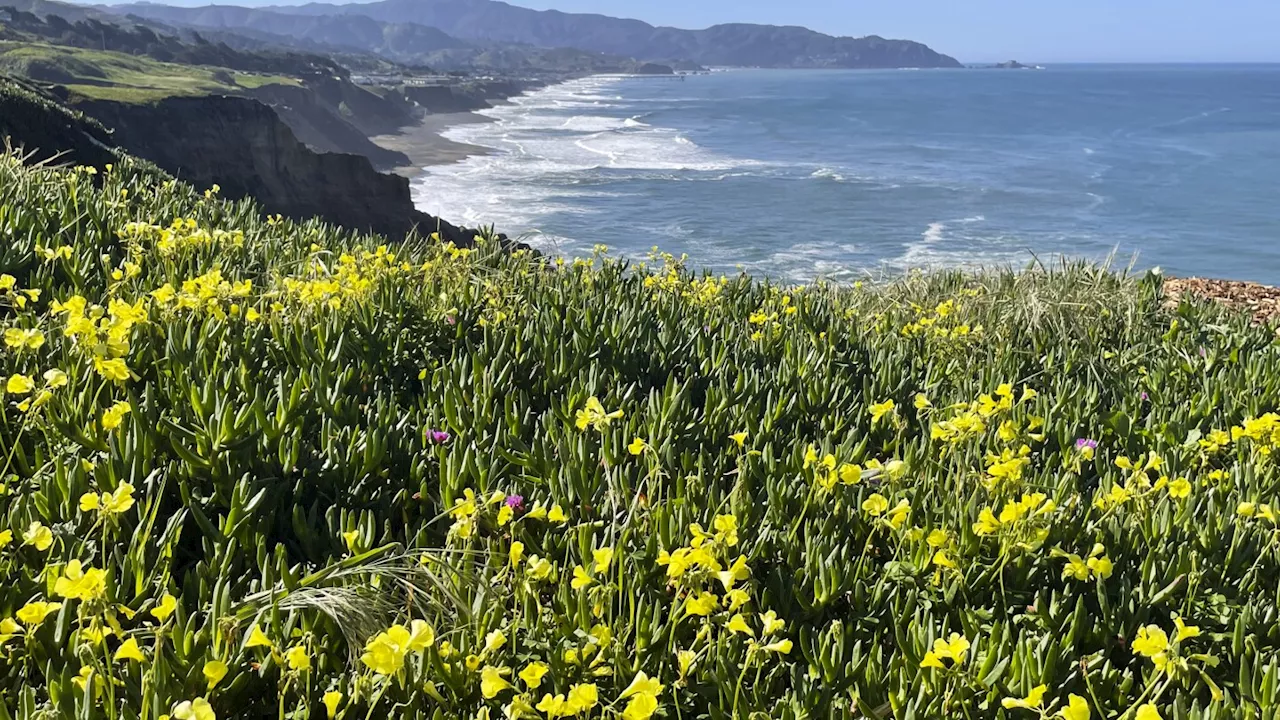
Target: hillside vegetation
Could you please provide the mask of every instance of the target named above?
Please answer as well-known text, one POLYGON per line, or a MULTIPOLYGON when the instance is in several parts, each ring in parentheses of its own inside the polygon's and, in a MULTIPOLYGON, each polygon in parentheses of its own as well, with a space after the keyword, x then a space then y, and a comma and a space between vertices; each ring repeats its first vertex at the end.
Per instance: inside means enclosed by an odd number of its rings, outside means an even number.
POLYGON ((176 64, 120 53, 21 41, 0 41, 0 71, 22 78, 63 85, 75 93, 89 98, 140 102, 178 95, 201 95, 241 91, 272 83, 296 85, 296 80, 283 76, 233 72, 222 68, 176 64))
MULTIPOLYGON (((179 31, 159 25, 152 27, 140 24, 137 18, 104 17, 117 22, 107 22, 94 17, 72 20, 56 14, 39 15, 12 7, 0 6, 0 40, 21 41, 114 52, 147 57, 158 62, 219 67, 244 72, 270 75, 345 76, 347 71, 328 56, 259 47, 254 50, 237 50, 222 42, 214 43, 195 32, 187 32, 183 38, 178 36, 179 31)), ((56 10, 74 18, 78 9, 70 5, 51 3, 35 3, 36 8, 43 11, 56 10)))
POLYGON ((1047 272, 915 275, 878 285, 788 287, 687 271, 676 258, 548 260, 482 241, 470 251, 415 238, 393 247, 320 224, 285 222, 139 167, 27 168, 11 155, 0 158, 0 385, 0 519, 0 717, 43 718, 827 718, 1269 718, 1276 705, 1280 541, 1275 518, 1280 391, 1276 332, 1204 305, 1161 306, 1159 277, 1137 279, 1078 264, 1047 272))

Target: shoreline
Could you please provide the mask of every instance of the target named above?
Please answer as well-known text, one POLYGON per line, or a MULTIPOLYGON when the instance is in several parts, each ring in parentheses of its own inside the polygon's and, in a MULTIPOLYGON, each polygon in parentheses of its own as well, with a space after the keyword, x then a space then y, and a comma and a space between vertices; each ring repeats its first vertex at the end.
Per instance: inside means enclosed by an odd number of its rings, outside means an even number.
MULTIPOLYGON (((423 173, 424 168, 460 162, 470 157, 494 154, 497 150, 489 147, 457 142, 444 137, 443 132, 449 128, 461 125, 497 122, 496 119, 475 111, 424 114, 417 123, 403 127, 398 132, 369 137, 372 142, 382 148, 403 153, 409 158, 408 164, 384 169, 384 171, 412 179, 423 173)), ((534 85, 515 95, 490 97, 485 100, 493 107, 511 104, 511 98, 538 90, 592 77, 652 77, 645 75, 597 73, 589 75, 572 76, 555 82, 534 85)))
POLYGON ((490 154, 494 152, 492 148, 453 141, 443 136, 444 130, 461 125, 496 122, 493 118, 473 112, 457 112, 453 113, 425 114, 418 123, 404 127, 396 133, 374 136, 369 139, 382 148, 403 153, 410 159, 407 164, 388 169, 391 173, 412 179, 420 174, 425 167, 450 164, 462 161, 470 157, 490 154))

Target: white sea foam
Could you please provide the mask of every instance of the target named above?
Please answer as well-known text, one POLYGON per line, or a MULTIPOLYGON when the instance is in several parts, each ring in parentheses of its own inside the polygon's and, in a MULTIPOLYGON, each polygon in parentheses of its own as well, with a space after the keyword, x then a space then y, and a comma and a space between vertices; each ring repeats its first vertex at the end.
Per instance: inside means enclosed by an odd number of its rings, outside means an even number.
POLYGON ((963 228, 985 222, 986 218, 981 214, 958 219, 930 223, 922 233, 919 241, 907 243, 901 256, 884 261, 886 265, 901 268, 955 266, 980 267, 1008 263, 1026 255, 1022 248, 1009 246, 1010 239, 999 235, 978 236, 963 228), (949 232, 956 224, 963 229, 953 237, 949 232))
MULTIPOLYGON (((639 120, 648 114, 613 110, 621 96, 610 91, 620 79, 596 77, 556 85, 511 99, 510 103, 481 111, 495 122, 455 126, 442 133, 450 140, 491 148, 495 152, 450 165, 431 167, 412 183, 415 202, 421 209, 461 224, 493 224, 507 232, 519 235, 538 231, 539 222, 553 214, 586 214, 582 200, 614 194, 588 188, 597 173, 656 175, 679 179, 690 173, 723 174, 754 163, 712 153, 672 128, 656 127, 639 120)), ((558 246, 569 242, 564 238, 553 239, 558 246)))

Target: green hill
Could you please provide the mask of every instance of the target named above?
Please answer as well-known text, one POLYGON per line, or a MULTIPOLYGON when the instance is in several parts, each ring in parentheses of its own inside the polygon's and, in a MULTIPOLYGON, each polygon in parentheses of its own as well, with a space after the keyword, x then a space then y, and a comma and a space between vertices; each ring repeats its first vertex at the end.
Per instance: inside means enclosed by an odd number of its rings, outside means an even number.
POLYGON ((0 71, 22 78, 63 85, 76 93, 90 98, 140 102, 178 95, 201 95, 241 91, 272 83, 298 85, 296 80, 283 76, 232 72, 227 69, 160 62, 145 57, 23 41, 0 41, 0 71))
POLYGON ((1275 515, 1280 394, 1275 330, 1206 305, 1163 306, 1158 275, 1136 279, 1084 265, 1020 272, 914 274, 878 285, 794 287, 688 271, 676 258, 552 260, 483 241, 470 251, 415 238, 391 247, 317 223, 265 218, 252 202, 231 203, 123 159, 107 168, 29 167, 8 155, 0 158, 0 379, 0 518, 0 717, 115 718, 815 718, 1267 718, 1277 705, 1279 549, 1275 515))

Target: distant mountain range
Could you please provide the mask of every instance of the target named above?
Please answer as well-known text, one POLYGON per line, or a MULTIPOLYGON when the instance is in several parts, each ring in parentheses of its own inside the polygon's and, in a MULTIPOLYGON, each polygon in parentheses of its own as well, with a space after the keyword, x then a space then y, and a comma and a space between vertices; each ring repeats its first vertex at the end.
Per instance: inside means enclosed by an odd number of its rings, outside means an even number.
POLYGON ((279 46, 286 46, 310 52, 371 54, 399 63, 448 71, 593 74, 601 73, 670 74, 673 69, 619 55, 564 47, 538 47, 526 44, 460 40, 434 27, 408 22, 384 22, 360 15, 295 15, 277 11, 233 6, 177 7, 144 3, 101 8, 123 17, 200 31, 204 35, 219 33, 218 39, 234 46, 239 43, 225 34, 231 33, 279 46))
POLYGON ((497 44, 543 48, 569 48, 654 62, 687 61, 704 65, 791 68, 962 68, 958 61, 917 42, 869 36, 864 38, 834 37, 800 27, 725 23, 699 31, 655 26, 640 21, 596 15, 533 10, 491 0, 384 0, 370 3, 340 4, 314 3, 298 6, 275 6, 256 10, 232 6, 184 8, 145 3, 116 6, 109 10, 181 25, 234 30, 243 28, 388 55, 402 61, 423 62, 438 50, 456 54, 473 46, 489 52, 497 44))

